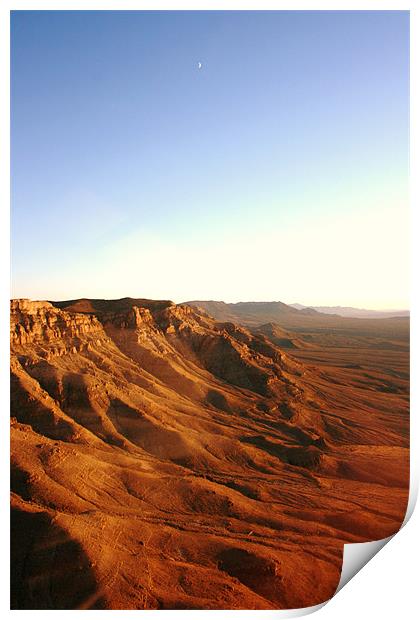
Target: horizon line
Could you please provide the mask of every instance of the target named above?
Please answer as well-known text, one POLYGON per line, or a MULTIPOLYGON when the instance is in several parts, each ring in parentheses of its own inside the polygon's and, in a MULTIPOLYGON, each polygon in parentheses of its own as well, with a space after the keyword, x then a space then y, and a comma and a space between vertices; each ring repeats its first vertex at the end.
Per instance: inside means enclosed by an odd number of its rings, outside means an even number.
POLYGON ((178 305, 195 302, 208 302, 229 304, 258 303, 280 303, 292 307, 297 303, 303 308, 326 308, 349 309, 387 313, 398 312, 411 312, 409 307, 390 308, 378 307, 374 308, 357 305, 342 305, 338 303, 332 304, 304 304, 300 302, 286 302, 274 299, 256 300, 251 299, 235 301, 226 301, 222 299, 190 299, 182 301, 177 301, 167 298, 168 299, 149 297, 133 297, 128 295, 121 297, 88 297, 84 296, 60 298, 61 299, 28 297, 22 296, 10 297, 10 301, 23 300, 52 302, 78 300, 100 299, 106 301, 114 301, 122 299, 141 299, 153 301, 170 301, 178 305))

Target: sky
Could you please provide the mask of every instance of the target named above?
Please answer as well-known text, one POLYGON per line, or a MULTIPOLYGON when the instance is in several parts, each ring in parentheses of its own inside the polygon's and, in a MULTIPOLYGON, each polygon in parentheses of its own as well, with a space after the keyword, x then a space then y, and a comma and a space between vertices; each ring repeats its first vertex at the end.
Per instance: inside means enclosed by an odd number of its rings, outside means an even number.
POLYGON ((173 300, 214 299, 228 302, 277 300, 314 305, 343 305, 382 309, 409 308, 409 13, 402 11, 259 11, 253 12, 203 11, 147 12, 139 11, 13 11, 11 29, 11 194, 12 297, 47 299, 142 297, 173 300))

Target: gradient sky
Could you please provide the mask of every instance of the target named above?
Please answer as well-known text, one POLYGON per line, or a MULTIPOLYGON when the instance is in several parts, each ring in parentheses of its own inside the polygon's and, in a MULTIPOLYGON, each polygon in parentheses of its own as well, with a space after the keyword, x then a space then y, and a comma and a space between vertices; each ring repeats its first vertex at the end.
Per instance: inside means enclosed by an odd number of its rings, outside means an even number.
POLYGON ((12 13, 12 296, 45 299, 128 296, 172 299, 178 302, 190 299, 249 300, 278 300, 316 305, 348 305, 376 308, 404 308, 409 306, 408 136, 409 132, 409 13, 396 11, 360 12, 174 12, 16 11, 12 13))

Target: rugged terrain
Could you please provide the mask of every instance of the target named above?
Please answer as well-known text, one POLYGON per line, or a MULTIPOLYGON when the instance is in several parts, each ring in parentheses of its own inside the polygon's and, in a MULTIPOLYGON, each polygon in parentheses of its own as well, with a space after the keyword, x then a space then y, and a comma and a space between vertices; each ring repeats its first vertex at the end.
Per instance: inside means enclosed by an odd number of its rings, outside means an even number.
POLYGON ((54 303, 13 300, 11 307, 12 609, 104 608, 109 609, 271 609, 311 606, 332 597, 340 577, 343 543, 383 538, 398 530, 405 513, 408 482, 408 323, 375 320, 376 329, 341 322, 339 326, 312 324, 310 312, 285 325, 254 315, 246 327, 212 318, 199 308, 169 302, 127 298, 113 301, 85 299, 54 303))
POLYGON ((279 301, 269 302, 249 302, 227 303, 220 301, 186 301, 185 304, 205 311, 218 320, 235 322, 248 327, 255 327, 265 323, 273 322, 286 329, 291 329, 301 333, 320 332, 349 333, 354 336, 358 331, 364 337, 370 337, 376 334, 391 336, 395 331, 400 332, 404 331, 407 338, 409 319, 409 311, 382 312, 351 308, 331 307, 305 307, 299 304, 289 305, 279 301))

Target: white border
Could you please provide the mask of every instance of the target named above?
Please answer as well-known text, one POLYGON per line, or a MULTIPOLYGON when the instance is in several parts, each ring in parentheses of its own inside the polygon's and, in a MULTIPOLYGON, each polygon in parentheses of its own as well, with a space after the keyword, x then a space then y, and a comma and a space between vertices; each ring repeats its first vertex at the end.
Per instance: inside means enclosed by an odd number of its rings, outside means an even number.
MULTIPOLYGON (((10 201, 9 130, 9 10, 238 10, 411 10, 411 141, 410 154, 412 175, 411 184, 412 226, 412 346, 411 361, 413 378, 419 371, 419 287, 416 281, 414 265, 420 264, 419 221, 420 196, 419 183, 420 159, 418 153, 419 124, 417 111, 420 107, 419 94, 419 14, 414 2, 378 1, 307 1, 203 0, 188 1, 172 0, 3 0, 0 6, 0 63, 2 91, 0 114, 0 183, 1 191, 0 230, 0 284, 2 294, 0 298, 0 343, 3 353, 0 369, 2 438, 8 438, 9 389, 7 363, 9 347, 8 323, 9 319, 9 206, 10 201)), ((392 539, 389 545, 352 580, 352 585, 339 593, 316 616, 321 619, 354 619, 355 613, 367 618, 372 613, 381 618, 395 618, 397 614, 409 620, 417 615, 417 580, 418 568, 415 548, 419 549, 420 513, 418 509, 404 530, 392 539)), ((411 392, 411 480, 409 513, 413 510, 418 488, 419 459, 418 455, 420 431, 417 416, 420 409, 418 383, 413 379, 411 392)), ((173 618, 192 617, 219 617, 226 615, 230 617, 267 617, 293 616, 292 610, 284 612, 256 611, 182 611, 157 612, 173 618)), ((9 553, 6 549, 1 566, 1 582, 2 586, 1 609, 16 616, 29 613, 43 618, 47 613, 56 615, 58 611, 9 611, 9 553)), ((6 446, 1 452, 1 466, 2 532, 9 532, 9 521, 6 515, 9 501, 8 490, 9 454, 6 446)), ((79 612, 62 611, 66 616, 79 612)), ((90 611, 96 616, 106 612, 90 611)), ((115 611, 114 614, 126 614, 126 611, 115 611)), ((132 613, 150 614, 150 611, 132 613)))

